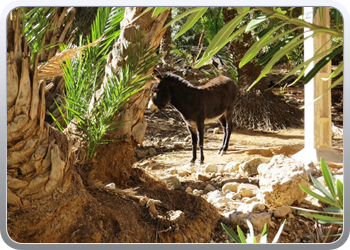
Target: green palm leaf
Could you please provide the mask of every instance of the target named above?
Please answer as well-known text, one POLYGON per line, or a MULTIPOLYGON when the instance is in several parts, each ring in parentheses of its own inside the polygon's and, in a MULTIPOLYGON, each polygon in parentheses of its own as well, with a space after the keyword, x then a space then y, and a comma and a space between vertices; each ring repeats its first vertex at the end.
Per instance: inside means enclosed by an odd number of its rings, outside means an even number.
POLYGON ((255 19, 254 19, 249 22, 245 31, 248 32, 254 29, 261 24, 261 23, 266 21, 267 19, 268 21, 268 16, 264 15, 262 16, 260 16, 255 19))
POLYGON ((156 16, 160 14, 168 9, 168 7, 155 7, 154 11, 152 15, 152 17, 156 16))
POLYGON ((301 44, 306 40, 311 37, 317 35, 317 33, 314 33, 310 35, 301 39, 300 38, 305 34, 301 34, 294 38, 293 41, 292 41, 285 45, 283 49, 278 51, 274 55, 267 64, 262 71, 258 77, 247 90, 248 91, 263 77, 265 76, 275 64, 278 61, 287 53, 291 51, 293 49, 301 44))
POLYGON ((293 32, 297 30, 299 28, 295 28, 288 31, 284 33, 278 35, 272 38, 271 37, 275 32, 279 30, 284 26, 287 24, 283 23, 275 28, 270 30, 260 39, 251 46, 245 54, 241 61, 238 67, 242 67, 249 62, 258 54, 261 49, 270 44, 280 39, 293 32))
POLYGON ((308 83, 323 67, 327 64, 337 55, 343 52, 343 46, 340 46, 340 47, 336 49, 331 53, 322 58, 313 68, 302 80, 303 80, 304 84, 308 83))
POLYGON ((310 177, 316 189, 322 192, 326 197, 334 202, 335 202, 335 199, 333 195, 323 186, 321 182, 317 180, 314 176, 310 175, 310 177))
POLYGON ((224 46, 231 40, 240 34, 244 32, 246 26, 243 27, 238 30, 234 33, 233 32, 238 25, 239 25, 241 21, 249 12, 250 11, 247 11, 239 15, 228 23, 222 28, 220 30, 214 37, 210 43, 208 47, 204 53, 201 59, 195 66, 195 68, 199 68, 200 67, 206 62, 224 46))
POLYGON ((188 18, 185 23, 181 28, 177 35, 176 35, 174 39, 177 39, 179 37, 192 27, 202 16, 206 11, 209 8, 203 8, 197 12, 192 13, 188 18))
POLYGON ((335 187, 334 182, 331 171, 330 170, 323 158, 321 157, 320 161, 321 169, 323 176, 325 180, 326 184, 330 191, 333 197, 336 197, 335 187))
POLYGON ((262 57, 261 57, 257 63, 258 65, 262 65, 263 64, 271 58, 275 53, 281 49, 291 41, 291 40, 295 37, 291 36, 289 37, 283 41, 279 42, 277 45, 275 45, 273 49, 272 49, 262 57))
POLYGON ((303 77, 304 72, 307 68, 310 63, 322 57, 323 57, 334 50, 335 49, 342 45, 339 45, 321 52, 319 51, 326 45, 323 45, 315 54, 313 57, 295 67, 286 74, 279 82, 280 83, 282 82, 290 76, 296 73, 298 70, 303 69, 301 73, 299 75, 298 79, 289 85, 293 85, 296 82, 303 77))
POLYGON ((179 20, 192 13, 201 11, 201 10, 205 8, 206 7, 195 7, 197 8, 193 8, 189 9, 181 14, 172 19, 171 21, 164 26, 163 30, 170 26, 171 25, 175 22, 179 20))
POLYGON ((237 242, 235 243, 242 243, 238 235, 233 232, 230 228, 225 225, 226 224, 221 223, 221 224, 224 229, 229 235, 231 237, 237 242))
POLYGON ((320 200, 320 201, 333 206, 337 206, 337 204, 338 203, 334 202, 328 198, 320 195, 314 192, 300 184, 299 185, 300 187, 303 191, 317 199, 320 200))
POLYGON ((338 197, 341 205, 343 208, 343 183, 339 180, 337 180, 336 184, 338 197))
POLYGON ((241 243, 247 243, 246 238, 243 232, 239 226, 237 224, 237 229, 238 235, 240 239, 241 243))
POLYGON ((313 218, 317 219, 320 223, 326 223, 339 224, 343 224, 343 218, 338 217, 328 216, 317 214, 300 214, 305 217, 313 218))

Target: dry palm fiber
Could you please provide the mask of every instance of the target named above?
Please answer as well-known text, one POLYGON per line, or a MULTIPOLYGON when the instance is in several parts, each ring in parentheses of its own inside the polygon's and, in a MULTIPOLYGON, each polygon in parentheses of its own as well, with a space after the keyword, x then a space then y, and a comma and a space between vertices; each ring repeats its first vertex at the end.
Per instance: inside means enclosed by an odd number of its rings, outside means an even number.
POLYGON ((256 130, 274 131, 289 128, 295 128, 303 126, 303 111, 283 101, 282 98, 274 94, 268 90, 266 91, 254 88, 248 92, 242 90, 237 98, 237 102, 234 111, 233 121, 237 127, 242 128, 256 130))

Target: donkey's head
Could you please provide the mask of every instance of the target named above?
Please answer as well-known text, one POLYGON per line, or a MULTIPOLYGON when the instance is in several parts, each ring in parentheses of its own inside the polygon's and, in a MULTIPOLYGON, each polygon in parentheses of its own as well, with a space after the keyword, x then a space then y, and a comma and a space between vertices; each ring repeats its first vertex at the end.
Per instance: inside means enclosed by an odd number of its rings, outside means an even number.
POLYGON ((158 81, 151 89, 151 98, 149 102, 148 107, 152 112, 158 111, 166 106, 171 100, 171 94, 170 85, 165 78, 164 79, 161 75, 157 75, 158 81))

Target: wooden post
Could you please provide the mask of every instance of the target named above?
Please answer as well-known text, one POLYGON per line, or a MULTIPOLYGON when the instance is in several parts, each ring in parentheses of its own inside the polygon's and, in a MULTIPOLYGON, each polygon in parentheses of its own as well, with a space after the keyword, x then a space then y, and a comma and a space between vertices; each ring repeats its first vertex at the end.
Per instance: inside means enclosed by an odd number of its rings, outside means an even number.
MULTIPOLYGON (((335 150, 331 149, 332 145, 332 132, 331 109, 331 91, 326 91, 331 85, 331 80, 326 81, 322 80, 329 77, 331 73, 331 62, 322 68, 310 82, 305 85, 305 113, 304 118, 305 148, 293 157, 306 161, 310 160, 314 162, 319 161, 321 156, 327 161, 338 162, 342 162, 342 154, 335 150), (321 95, 323 96, 316 101, 313 101, 321 95)), ((306 61, 313 57, 317 51, 324 51, 331 48, 331 39, 329 34, 320 34, 316 36, 308 39, 304 43, 304 60, 306 61)), ((314 16, 314 7, 304 7, 304 20, 325 27, 330 27, 329 7, 325 7, 319 8, 316 15, 314 16)), ((311 63, 305 73, 306 74, 310 71, 317 62, 318 61, 311 63)), ((305 36, 309 36, 311 31, 305 33, 305 36)), ((305 31, 310 30, 305 27, 305 31)))

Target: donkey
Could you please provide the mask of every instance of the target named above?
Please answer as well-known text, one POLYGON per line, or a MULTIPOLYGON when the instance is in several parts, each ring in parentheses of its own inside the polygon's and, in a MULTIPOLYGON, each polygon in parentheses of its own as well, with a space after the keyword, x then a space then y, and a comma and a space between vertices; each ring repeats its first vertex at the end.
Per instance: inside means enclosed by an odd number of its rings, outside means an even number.
POLYGON ((214 120, 218 119, 224 131, 223 141, 218 153, 222 154, 226 152, 228 147, 233 125, 232 124, 232 119, 235 102, 238 93, 238 89, 232 80, 224 76, 220 76, 211 80, 202 86, 195 86, 186 80, 172 73, 156 76, 161 80, 153 86, 151 90, 151 98, 148 107, 152 112, 160 110, 170 103, 181 115, 186 124, 191 136, 192 144, 192 157, 191 162, 194 163, 197 157, 196 152, 198 142, 200 155, 200 164, 204 162, 203 146, 204 124, 214 120))

